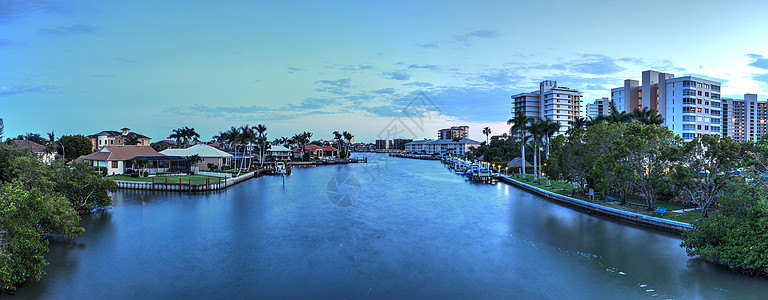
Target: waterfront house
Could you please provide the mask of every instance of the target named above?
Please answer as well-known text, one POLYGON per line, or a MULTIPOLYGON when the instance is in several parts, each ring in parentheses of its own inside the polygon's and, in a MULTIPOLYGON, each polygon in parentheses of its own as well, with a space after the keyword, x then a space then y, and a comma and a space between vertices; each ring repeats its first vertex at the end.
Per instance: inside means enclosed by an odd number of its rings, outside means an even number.
POLYGON ((197 155, 203 160, 197 164, 197 165, 201 171, 205 171, 209 170, 208 165, 210 163, 217 166, 217 169, 221 169, 222 166, 226 165, 230 165, 233 155, 210 146, 202 144, 198 144, 188 148, 182 149, 165 149, 159 153, 170 156, 176 156, 187 157, 197 155))
MULTIPOLYGON (((134 145, 116 145, 114 146, 104 146, 97 152, 79 157, 75 162, 89 162, 94 166, 103 167, 107 167, 107 175, 115 175, 124 174, 128 172, 139 171, 133 162, 135 158, 148 158, 153 165, 150 173, 172 171, 185 171, 179 170, 178 165, 183 164, 182 160, 186 160, 186 158, 172 157, 159 153, 150 146, 134 145)), ((187 159, 187 165, 186 172, 189 171, 187 159)))
POLYGON ((290 149, 280 146, 272 146, 272 148, 267 150, 267 155, 276 161, 289 161, 291 160, 292 152, 290 149))
MULTIPOLYGON (((322 147, 314 144, 310 144, 305 146, 305 150, 309 153, 312 158, 325 159, 335 159, 339 157, 339 150, 331 146, 324 146, 322 147)), ((294 158, 301 158, 301 148, 296 148, 292 150, 294 158)))
POLYGON ((27 140, 12 140, 12 143, 18 146, 26 149, 35 154, 40 158, 42 162, 46 164, 50 164, 54 160, 55 156, 55 151, 49 151, 51 152, 45 151, 47 147, 39 144, 35 142, 27 140))
POLYGON ((124 145, 127 140, 135 136, 137 139, 137 145, 145 146, 149 146, 151 142, 151 138, 144 135, 133 132, 130 132, 130 128, 122 128, 121 131, 104 131, 94 134, 86 136, 91 140, 93 148, 97 150, 107 146, 124 145))

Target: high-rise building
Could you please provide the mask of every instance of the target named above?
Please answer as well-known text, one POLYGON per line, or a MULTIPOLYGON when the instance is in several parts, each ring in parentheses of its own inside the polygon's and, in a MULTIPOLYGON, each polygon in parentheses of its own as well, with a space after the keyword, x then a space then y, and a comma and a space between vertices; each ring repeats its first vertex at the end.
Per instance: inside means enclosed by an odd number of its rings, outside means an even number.
POLYGON ((376 140, 375 141, 375 149, 380 150, 391 149, 393 145, 393 141, 392 140, 382 139, 378 139, 376 140))
POLYGON ((586 105, 586 109, 587 117, 595 119, 601 116, 608 116, 611 112, 610 105, 610 101, 608 97, 604 97, 600 99, 596 99, 594 103, 588 104, 586 105))
POLYGON ((768 132, 768 125, 766 120, 768 119, 768 101, 757 101, 757 94, 745 94, 743 99, 722 98, 723 113, 722 132, 723 136, 729 136, 738 142, 749 140, 758 140, 768 132))
POLYGON ((438 129, 438 139, 452 139, 458 137, 464 138, 468 138, 469 134, 469 126, 454 126, 444 129, 438 129))
POLYGON ((554 135, 564 134, 570 127, 570 122, 579 117, 580 115, 582 93, 577 90, 564 87, 558 87, 556 81, 546 80, 540 83, 540 89, 529 93, 522 93, 511 96, 512 100, 512 107, 511 112, 514 116, 518 111, 522 111, 526 116, 533 118, 538 117, 545 118, 549 118, 561 124, 560 130, 554 135))
POLYGON ((673 74, 665 73, 652 70, 642 72, 642 83, 632 80, 625 80, 624 87, 615 88, 611 90, 612 100, 620 111, 630 112, 636 109, 649 108, 661 113, 664 118, 663 126, 667 126, 676 134, 680 135, 685 141, 689 141, 702 134, 721 135, 722 131, 720 88, 721 84, 718 82, 691 76, 679 77, 675 78, 673 74))

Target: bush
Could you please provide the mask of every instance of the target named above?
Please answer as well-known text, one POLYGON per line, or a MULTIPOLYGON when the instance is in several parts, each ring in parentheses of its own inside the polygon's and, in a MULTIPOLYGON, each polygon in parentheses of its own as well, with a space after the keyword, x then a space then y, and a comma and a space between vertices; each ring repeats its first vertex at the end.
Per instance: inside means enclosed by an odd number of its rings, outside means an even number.
POLYGON ((232 169, 232 167, 227 165, 225 165, 221 167, 221 170, 228 170, 232 169))
POLYGON ((208 163, 207 166, 208 170, 213 170, 211 171, 217 170, 218 167, 214 164, 212 163, 208 163))
POLYGON ((139 177, 139 173, 132 173, 131 172, 130 177, 134 178, 138 178, 139 177))
POLYGON ((126 174, 130 175, 136 172, 132 169, 127 169, 129 170, 126 170, 125 174, 126 174))
POLYGON ((148 171, 144 171, 143 176, 144 177, 148 177, 149 174, 148 171))

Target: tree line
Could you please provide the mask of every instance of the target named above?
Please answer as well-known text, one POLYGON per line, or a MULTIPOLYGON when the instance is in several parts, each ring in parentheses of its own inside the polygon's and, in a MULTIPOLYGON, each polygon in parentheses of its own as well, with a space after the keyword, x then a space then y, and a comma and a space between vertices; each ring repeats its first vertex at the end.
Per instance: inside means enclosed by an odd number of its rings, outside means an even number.
POLYGON ((0 290, 14 289, 17 285, 29 279, 39 280, 44 273, 43 269, 47 262, 43 259, 48 250, 48 238, 54 236, 73 237, 85 231, 79 224, 81 214, 87 214, 110 207, 112 200, 109 193, 117 190, 117 185, 111 180, 102 178, 95 169, 85 164, 77 163, 66 165, 62 159, 55 160, 49 165, 44 164, 38 157, 26 149, 12 145, 0 145, 0 290))

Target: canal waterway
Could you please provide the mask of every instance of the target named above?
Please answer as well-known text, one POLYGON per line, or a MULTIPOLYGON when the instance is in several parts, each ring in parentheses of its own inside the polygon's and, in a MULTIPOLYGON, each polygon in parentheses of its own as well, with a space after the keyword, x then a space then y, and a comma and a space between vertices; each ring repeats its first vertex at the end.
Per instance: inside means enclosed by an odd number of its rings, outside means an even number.
POLYGON ((84 217, 82 222, 87 232, 73 240, 55 240, 51 243, 46 274, 39 282, 29 282, 18 289, 12 299, 297 299, 475 299, 674 298, 678 299, 761 298, 768 294, 768 281, 726 271, 685 255, 678 236, 628 225, 578 212, 505 184, 473 184, 447 170, 437 161, 411 160, 367 153, 370 163, 297 168, 284 180, 274 175, 249 180, 223 191, 201 194, 121 190, 114 194, 114 207, 108 212, 84 217))

